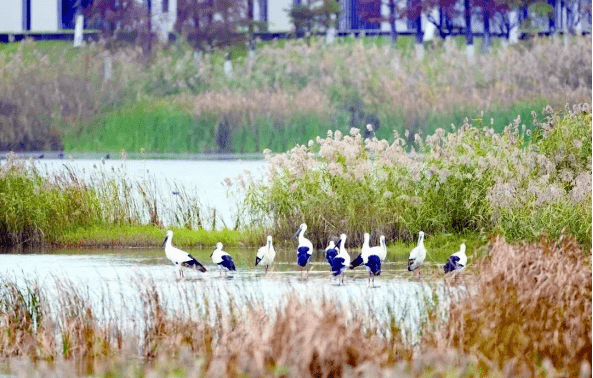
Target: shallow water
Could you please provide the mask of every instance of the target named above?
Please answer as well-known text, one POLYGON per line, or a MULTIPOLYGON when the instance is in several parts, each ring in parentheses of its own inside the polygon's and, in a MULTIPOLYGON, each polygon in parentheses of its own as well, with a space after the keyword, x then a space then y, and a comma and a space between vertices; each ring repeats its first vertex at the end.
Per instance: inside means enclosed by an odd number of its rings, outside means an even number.
MULTIPOLYGON (((347 271, 344 285, 338 285, 336 279, 331 276, 322 251, 317 251, 312 257, 308 278, 302 280, 300 269, 295 263, 296 253, 291 249, 280 249, 268 274, 260 267, 254 267, 256 249, 224 248, 233 256, 238 269, 230 275, 222 274, 210 259, 211 249, 186 249, 209 269, 206 273, 185 268, 183 280, 179 278, 178 269, 165 257, 163 249, 56 250, 49 253, 7 254, 0 255, 0 276, 23 284, 27 280, 41 286, 50 298, 57 297, 50 301, 60 302, 57 296, 62 290, 56 288, 58 283, 82 292, 93 305, 113 317, 127 319, 142 319, 142 307, 146 292, 153 284, 159 292, 161 299, 172 314, 193 317, 209 316, 213 322, 217 308, 227 311, 232 307, 244 310, 253 307, 263 308, 272 314, 294 296, 307 301, 330 300, 343 307, 350 316, 364 316, 369 325, 388 322, 392 316, 409 331, 408 338, 413 343, 418 326, 425 315, 428 305, 436 301, 444 315, 452 296, 466 295, 464 286, 448 287, 441 278, 427 277, 416 279, 406 269, 405 262, 386 261, 383 265, 381 276, 376 278, 374 286, 369 287, 366 270, 362 267, 347 271)), ((131 327, 138 328, 138 321, 130 320, 131 327)), ((351 251, 352 258, 356 257, 357 251, 351 251)))
MULTIPOLYGON (((149 249, 137 248, 101 250, 84 249, 40 250, 25 254, 0 254, 0 281, 7 279, 25 285, 39 285, 52 305, 58 306, 64 291, 79 291, 105 319, 125 319, 129 326, 139 330, 147 291, 154 287, 159 291, 161 299, 171 314, 198 318, 208 315, 212 321, 219 308, 227 312, 235 308, 246 310, 252 307, 260 307, 272 314, 294 296, 312 303, 322 300, 332 300, 351 316, 363 317, 368 327, 394 319, 409 331, 408 338, 412 343, 430 304, 438 305, 438 309, 444 316, 450 300, 466 293, 465 285, 451 287, 439 276, 426 275, 416 280, 406 268, 406 261, 387 261, 383 264, 381 277, 377 277, 373 286, 369 286, 365 267, 346 271, 344 285, 337 285, 337 280, 331 276, 322 250, 313 254, 306 280, 301 278, 302 273, 296 263, 296 250, 276 247, 276 260, 267 275, 262 267, 254 267, 256 249, 225 248, 233 257, 238 270, 230 275, 222 275, 210 259, 211 249, 185 249, 207 267, 207 273, 186 269, 184 279, 179 279, 179 271, 165 256, 163 249, 149 249)), ((171 192, 171 183, 176 183, 198 195, 202 204, 218 210, 218 216, 227 221, 231 220, 234 203, 228 199, 222 181, 227 177, 234 178, 248 169, 254 177, 262 177, 266 161, 236 159, 216 161, 208 160, 106 160, 102 162, 99 158, 69 160, 45 159, 36 163, 37 167, 48 172, 71 169, 88 179, 98 172, 117 170, 126 177, 136 180, 150 179, 158 185, 159 202, 175 201, 175 196, 171 192)), ((439 270, 443 267, 427 261, 425 265, 439 270)), ((351 258, 358 256, 359 250, 353 249, 349 251, 351 258)))

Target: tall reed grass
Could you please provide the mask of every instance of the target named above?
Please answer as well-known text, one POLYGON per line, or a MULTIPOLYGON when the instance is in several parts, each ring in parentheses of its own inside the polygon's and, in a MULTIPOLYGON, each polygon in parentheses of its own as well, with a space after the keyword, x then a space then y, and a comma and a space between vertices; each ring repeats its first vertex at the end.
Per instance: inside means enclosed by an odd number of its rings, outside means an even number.
POLYGON ((478 282, 476 297, 453 304, 448 331, 448 339, 451 345, 479 358, 483 369, 482 374, 487 373, 487 366, 499 366, 514 375, 538 376, 544 368, 563 376, 590 376, 592 359, 592 312, 591 255, 585 256, 573 237, 561 237, 556 243, 545 239, 538 244, 521 243, 509 246, 501 237, 493 240, 489 249, 489 258, 485 260, 478 282))
MULTIPOLYGON (((141 233, 153 244, 162 237, 162 227, 165 220, 173 226, 192 230, 215 229, 216 214, 200 204, 199 198, 191 192, 172 183, 170 187, 179 192, 175 201, 166 202, 149 175, 140 179, 131 178, 124 168, 105 170, 102 164, 95 165, 89 172, 78 172, 66 163, 65 169, 51 174, 43 173, 33 160, 28 161, 20 159, 14 154, 9 153, 5 162, 0 163, 0 245, 4 248, 33 246, 46 243, 69 244, 74 240, 77 245, 85 245, 84 237, 96 237, 95 243, 100 243, 110 231, 117 229, 117 237, 125 239, 126 231, 136 230, 141 225, 148 225, 141 233)), ((236 233, 221 231, 212 233, 204 232, 191 235, 192 241, 197 237, 203 243, 217 237, 234 244, 237 237, 236 233)), ((108 243, 116 242, 112 235, 108 243)))
POLYGON ((567 108, 561 115, 548 108, 545 122, 536 122, 537 129, 533 134, 517 119, 499 134, 480 120, 474 124, 467 120, 458 128, 452 127, 449 132, 439 128, 434 134, 424 138, 417 134, 413 136, 415 144, 410 146, 405 142, 412 135, 395 133, 393 143, 374 137, 365 139, 358 128, 352 128, 350 135, 329 131, 326 138, 319 137, 282 154, 265 153, 270 166, 266 179, 261 181, 245 180, 237 184, 245 190, 247 211, 252 223, 270 228, 275 236, 288 238, 300 223, 305 222, 309 227, 308 237, 319 247, 324 246, 330 236, 346 232, 353 240, 360 239, 364 230, 386 235, 390 239, 410 240, 420 229, 428 233, 495 232, 511 239, 536 239, 543 234, 557 237, 563 232, 572 233, 584 246, 591 245, 591 106, 585 104, 567 108))
POLYGON ((34 281, 20 282, 0 276, 0 365, 8 366, 8 372, 29 375, 41 372, 84 375, 119 376, 226 376, 350 377, 401 376, 503 377, 522 376, 558 377, 563 376, 591 377, 591 260, 583 254, 574 238, 563 237, 557 242, 507 244, 501 238, 491 241, 488 256, 483 259, 475 293, 464 300, 453 302, 449 316, 442 317, 434 309, 425 317, 421 341, 414 346, 402 340, 401 325, 393 316, 384 319, 359 307, 322 299, 312 302, 297 295, 288 297, 279 309, 267 309, 255 299, 239 306, 225 291, 207 292, 201 298, 191 286, 179 284, 176 292, 161 291, 151 279, 140 279, 134 293, 136 300, 115 307, 109 293, 98 302, 91 300, 88 289, 59 279, 51 300, 46 290, 34 281), (179 309, 173 312, 168 306, 168 300, 180 300, 179 309), (136 315, 130 318, 129 309, 136 315))
POLYGON ((447 52, 441 45, 432 49, 421 63, 409 56, 403 46, 394 49, 389 46, 363 42, 339 43, 327 47, 321 40, 308 45, 301 41, 268 44, 259 49, 254 59, 239 57, 233 61, 235 75, 229 79, 222 71, 222 51, 196 57, 186 43, 155 47, 153 59, 148 63, 142 52, 134 48, 107 51, 100 43, 93 43, 83 49, 47 49, 45 45, 27 40, 18 44, 17 50, 0 52, 0 121, 5 131, 0 137, 0 149, 88 148, 137 150, 138 146, 149 149, 198 152, 217 151, 254 152, 267 148, 280 152, 330 129, 344 131, 372 122, 378 137, 390 139, 392 130, 429 133, 452 122, 459 123, 461 115, 476 115, 482 110, 497 120, 496 128, 501 131, 507 119, 521 111, 524 120, 526 110, 549 104, 561 106, 591 99, 591 36, 576 39, 566 48, 556 39, 542 39, 515 47, 494 49, 492 54, 477 56, 475 64, 468 63, 462 49, 447 52), (154 132, 168 130, 170 141, 155 140, 153 135, 147 136, 135 126, 140 122, 152 123, 154 132), (124 127, 116 131, 118 138, 113 139, 113 125, 121 123, 124 127), (159 110, 141 114, 154 104, 159 110), (199 137, 200 133, 207 135, 203 142, 199 137))
POLYGON ((0 166, 0 246, 9 247, 16 245, 33 245, 52 239, 62 231, 81 226, 89 226, 101 222, 101 203, 96 191, 90 188, 77 177, 68 172, 55 176, 52 181, 41 175, 32 163, 17 159, 14 154, 9 154, 5 163, 0 166))

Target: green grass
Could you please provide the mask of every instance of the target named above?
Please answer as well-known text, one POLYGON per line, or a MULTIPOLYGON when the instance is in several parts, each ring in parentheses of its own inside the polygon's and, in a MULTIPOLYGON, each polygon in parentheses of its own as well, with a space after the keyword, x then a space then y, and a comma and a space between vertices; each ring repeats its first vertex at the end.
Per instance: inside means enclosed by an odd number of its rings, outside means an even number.
POLYGON ((216 116, 206 116, 196 119, 178 103, 168 101, 164 99, 147 99, 132 105, 119 108, 109 111, 105 111, 78 133, 65 135, 64 142, 66 150, 73 151, 107 151, 114 152, 123 150, 139 152, 143 147, 146 151, 166 153, 199 153, 216 151, 216 145, 214 131, 217 120, 216 116))
MULTIPOLYGON (((331 115, 322 115, 313 113, 292 115, 288 118, 277 120, 262 117, 254 119, 252 123, 245 120, 231 130, 229 150, 223 150, 217 140, 216 127, 222 115, 204 114, 198 117, 191 114, 183 100, 150 98, 131 105, 105 111, 78 132, 69 132, 64 135, 63 142, 66 150, 74 152, 115 152, 123 150, 137 152, 144 148, 147 152, 168 153, 203 153, 214 152, 257 153, 267 149, 277 152, 285 151, 297 144, 305 144, 310 140, 315 140, 317 136, 325 136, 328 130, 339 130, 346 134, 350 128, 350 113, 338 111, 331 115)), ((540 113, 546 104, 546 100, 534 100, 514 103, 510 108, 499 105, 483 110, 475 109, 457 109, 451 113, 444 112, 427 114, 425 120, 407 120, 401 113, 379 114, 380 126, 376 132, 377 138, 393 141, 393 130, 397 130, 401 136, 406 130, 421 131, 426 135, 433 134, 438 127, 450 130, 451 123, 459 127, 467 117, 474 123, 492 127, 499 133, 519 115, 529 130, 534 128, 531 112, 538 108, 540 113), (491 118, 495 123, 490 124, 491 118)))
POLYGON ((165 228, 152 225, 113 225, 106 225, 78 228, 64 233, 54 241, 54 246, 65 247, 150 247, 160 247, 167 230, 172 230, 175 235, 175 245, 182 247, 207 247, 214 246, 217 242, 221 242, 226 246, 232 247, 245 244, 249 239, 249 233, 244 231, 230 230, 226 229, 220 230, 190 230, 185 228, 173 227, 165 228))
POLYGON ((74 227, 97 225, 102 219, 100 212, 101 204, 96 191, 81 185, 67 173, 51 181, 33 171, 27 171, 23 161, 15 163, 7 162, 0 168, 0 238, 2 246, 9 247, 17 245, 33 245, 53 240, 63 233, 74 227))

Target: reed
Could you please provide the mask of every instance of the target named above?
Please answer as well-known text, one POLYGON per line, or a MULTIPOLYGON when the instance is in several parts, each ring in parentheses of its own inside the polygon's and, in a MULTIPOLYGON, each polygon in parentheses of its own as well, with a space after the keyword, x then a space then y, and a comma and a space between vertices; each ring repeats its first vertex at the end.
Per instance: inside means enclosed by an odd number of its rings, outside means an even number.
POLYGON ((100 211, 101 205, 95 191, 87 186, 77 177, 70 172, 65 172, 50 179, 41 175, 32 163, 17 159, 14 154, 9 154, 5 163, 0 166, 0 238, 3 247, 35 245, 47 240, 52 240, 60 233, 78 226, 89 226, 101 222, 100 211))
POLYGON ((591 306, 591 255, 585 256, 573 237, 562 237, 556 242, 544 239, 538 244, 521 243, 510 245, 501 238, 494 239, 489 248, 489 258, 485 260, 478 282, 476 296, 453 305, 448 336, 450 344, 482 360, 483 374, 487 373, 488 366, 498 366, 515 375, 523 374, 537 375, 546 367, 560 375, 581 376, 591 374, 591 331, 592 327, 591 306))
POLYGON ((420 229, 430 234, 472 232, 499 233, 511 239, 537 239, 543 234, 557 237, 563 232, 572 233, 585 247, 591 243, 591 115, 589 103, 566 109, 561 115, 548 108, 545 122, 536 121, 535 135, 517 119, 500 134, 478 119, 475 125, 467 119, 458 129, 453 126, 450 132, 441 129, 423 139, 419 134, 414 135, 415 144, 409 147, 406 140, 413 136, 406 133, 403 138, 395 132, 393 143, 372 136, 372 126, 368 126, 371 137, 365 138, 357 128, 352 128, 350 134, 345 136, 339 131, 328 133, 326 138, 318 137, 283 154, 266 153, 270 171, 262 181, 240 180, 238 186, 244 190, 246 211, 251 223, 265 228, 278 237, 288 238, 300 223, 305 222, 311 231, 308 236, 319 249, 334 235, 345 232, 354 240, 360 240, 364 230, 371 230, 392 240, 411 240, 420 229))
POLYGON ((0 149, 47 149, 72 148, 169 150, 199 152, 220 150, 242 152, 260 151, 266 148, 282 152, 295 143, 304 143, 315 134, 373 124, 378 137, 390 139, 392 130, 429 133, 452 122, 458 124, 460 115, 477 115, 479 111, 494 112, 500 129, 519 112, 549 104, 554 106, 589 101, 591 94, 591 36, 575 39, 565 48, 559 40, 543 39, 509 48, 496 47, 490 55, 477 55, 475 64, 468 63, 461 48, 448 52, 440 45, 428 50, 426 59, 419 63, 407 53, 407 42, 395 48, 381 43, 349 42, 326 46, 321 40, 308 45, 301 41, 265 44, 258 51, 254 60, 239 56, 233 61, 235 76, 227 79, 222 70, 222 52, 217 51, 197 58, 183 41, 173 46, 155 46, 154 58, 149 64, 138 49, 130 48, 108 51, 100 44, 94 43, 78 51, 70 47, 49 48, 44 44, 27 40, 0 52, 0 122, 7 131, 0 138, 0 149), (168 141, 156 140, 153 135, 146 135, 134 125, 142 121, 150 123, 155 133, 165 130, 171 134, 168 141), (123 140, 114 145, 111 129, 121 121, 131 130, 119 133, 123 140), (105 67, 110 58, 112 63, 111 78, 105 76, 105 67), (144 115, 141 110, 152 106, 157 109, 144 115), (203 142, 199 137, 200 133, 208 136, 203 142), (221 139, 215 133, 225 130, 221 139))
POLYGON ((162 195, 155 190, 156 186, 149 176, 132 180, 123 166, 107 171, 100 162, 88 172, 79 172, 66 164, 66 169, 55 174, 46 174, 32 161, 24 161, 11 152, 0 166, 0 240, 3 248, 36 246, 44 244, 63 245, 112 245, 132 240, 135 245, 155 244, 162 237, 164 221, 168 221, 172 226, 185 229, 180 233, 182 242, 187 233, 188 242, 213 245, 219 238, 234 246, 242 234, 225 229, 215 231, 216 214, 200 204, 199 198, 189 191, 172 183, 169 189, 179 191, 175 201, 159 201, 162 195), (115 230, 115 236, 108 233, 115 230))
MULTIPOLYGON (((91 300, 88 288, 57 279, 55 293, 50 294, 33 280, 20 285, 13 279, 0 276, 0 365, 9 373, 24 375, 46 372, 109 376, 135 376, 139 375, 168 376, 172 374, 213 377, 224 376, 376 376, 382 374, 417 376, 440 374, 457 377, 560 376, 590 376, 591 352, 591 261, 580 249, 574 238, 564 236, 557 242, 507 244, 502 238, 492 239, 488 254, 482 261, 474 292, 463 298, 456 298, 445 308, 435 303, 422 318, 422 336, 415 346, 401 336, 402 324, 392 315, 386 319, 359 306, 320 298, 312 301, 299 295, 289 296, 279 308, 267 308, 256 300, 244 297, 240 306, 229 293, 179 284, 177 291, 160 289, 149 277, 139 277, 134 290, 135 301, 123 301, 123 306, 113 307, 112 292, 92 295, 101 297, 99 302, 91 300), (168 301, 177 302, 176 310, 172 312, 168 301)), ((448 285, 457 285, 462 281, 450 280, 448 285)), ((429 304, 434 298, 424 298, 429 304)))

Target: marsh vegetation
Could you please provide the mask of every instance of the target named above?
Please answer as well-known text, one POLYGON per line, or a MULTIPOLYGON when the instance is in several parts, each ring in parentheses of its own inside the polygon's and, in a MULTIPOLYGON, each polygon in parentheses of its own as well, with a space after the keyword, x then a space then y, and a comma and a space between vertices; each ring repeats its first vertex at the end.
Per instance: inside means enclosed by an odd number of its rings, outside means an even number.
POLYGON ((513 47, 499 47, 490 54, 477 56, 474 63, 468 62, 462 49, 454 46, 448 50, 437 42, 420 63, 412 59, 413 41, 403 37, 396 48, 373 39, 345 40, 328 47, 322 40, 261 43, 254 58, 234 54, 232 78, 223 73, 224 53, 217 51, 199 55, 183 39, 172 45, 155 47, 150 61, 139 48, 126 47, 110 50, 98 42, 77 50, 61 43, 25 41, 3 47, 0 56, 0 122, 7 131, 2 134, 0 150, 18 150, 65 149, 71 151, 139 151, 143 148, 150 152, 260 152, 267 148, 275 152, 282 152, 332 130, 347 134, 350 128, 373 124, 377 137, 393 141, 392 132, 429 135, 437 129, 462 124, 465 117, 475 119, 484 111, 484 120, 493 118, 498 132, 520 115, 528 127, 532 127, 530 111, 539 111, 549 103, 556 109, 565 105, 590 101, 591 95, 591 36, 573 39, 566 49, 558 39, 539 39, 513 47))
MULTIPOLYGON (((10 153, 0 164, 0 241, 3 246, 71 246, 158 245, 166 231, 164 219, 173 219, 176 246, 263 246, 266 235, 273 234, 279 253, 294 253, 289 239, 299 223, 306 222, 315 248, 324 247, 329 239, 346 232, 352 255, 360 245, 363 232, 372 232, 372 245, 381 234, 387 236, 390 265, 403 267, 417 231, 425 231, 429 259, 442 262, 465 241, 471 264, 465 274, 443 279, 441 271, 430 270, 422 282, 409 282, 401 274, 394 284, 441 286, 449 297, 419 296, 413 299, 429 304, 417 319, 418 338, 408 339, 405 322, 385 306, 375 313, 365 306, 371 302, 339 302, 335 298, 298 296, 299 290, 317 293, 325 280, 300 283, 279 307, 271 308, 247 293, 239 304, 224 289, 207 292, 206 278, 174 282, 177 291, 165 291, 157 278, 137 280, 132 318, 109 298, 123 298, 121 291, 108 289, 98 302, 91 287, 57 279, 50 296, 47 283, 24 277, 0 276, 0 372, 21 375, 170 376, 420 376, 591 376, 591 38, 576 38, 566 49, 558 40, 540 40, 477 57, 474 65, 436 45, 423 62, 410 61, 408 49, 345 40, 327 49, 321 42, 277 42, 261 45, 255 59, 235 58, 233 78, 222 73, 222 53, 194 56, 184 43, 155 48, 149 64, 140 50, 124 48, 107 52, 100 43, 78 50, 28 41, 6 46, 0 54, 0 125, 6 129, 0 148, 117 151, 203 152, 208 151, 265 152, 268 170, 262 179, 246 174, 224 180, 228 193, 237 200, 235 218, 221 229, 195 192, 176 185, 176 202, 162 204, 151 178, 135 179, 120 171, 95 168, 93 178, 66 165, 65 171, 49 174, 10 153)), ((240 268, 250 271, 255 249, 236 259, 240 268)), ((250 285, 237 279, 233 290, 250 285)), ((371 297, 382 289, 370 288, 364 294, 371 297)), ((339 297, 341 288, 325 287, 339 297)))

